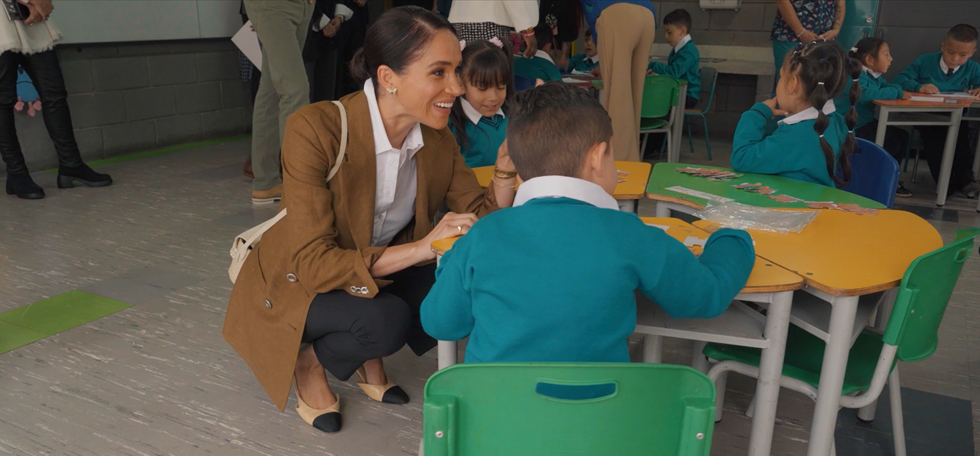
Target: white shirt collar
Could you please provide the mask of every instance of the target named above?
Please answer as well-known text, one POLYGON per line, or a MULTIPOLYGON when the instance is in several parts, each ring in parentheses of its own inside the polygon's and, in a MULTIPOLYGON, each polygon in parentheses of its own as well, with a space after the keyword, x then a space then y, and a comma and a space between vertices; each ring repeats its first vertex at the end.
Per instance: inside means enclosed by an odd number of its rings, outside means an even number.
POLYGON ((688 42, 692 41, 692 37, 688 34, 683 37, 673 49, 675 53, 680 51, 680 49, 684 47, 688 42))
POLYGON ((585 60, 594 63, 598 63, 599 59, 598 54, 595 55, 590 57, 587 56, 585 60))
MULTIPOLYGON (((778 125, 792 125, 804 121, 816 119, 819 113, 813 106, 805 110, 788 117, 778 122, 778 125)), ((824 114, 828 115, 836 111, 835 105, 832 99, 824 105, 823 112, 824 114)))
MULTIPOLYGON (((478 124, 483 115, 477 110, 464 98, 460 98, 463 111, 466 116, 474 125, 478 124)), ((505 115, 501 108, 500 107, 494 115, 499 115, 505 117, 505 115)))
POLYGON ((542 176, 523 182, 519 187, 512 206, 520 206, 531 200, 541 198, 568 198, 587 203, 600 208, 619 210, 619 206, 614 198, 603 190, 599 185, 582 179, 563 176, 542 176))
POLYGON ((882 74, 883 73, 873 71, 867 67, 862 65, 863 71, 875 78, 879 78, 882 74))
MULTIPOLYGON (((372 80, 368 79, 364 84, 364 92, 366 96, 371 120, 376 154, 381 154, 388 151, 397 149, 392 146, 388 138, 381 116, 376 96, 375 87, 372 80)), ((400 150, 407 151, 407 158, 412 158, 416 152, 424 146, 420 124, 417 122, 409 132, 400 150)))
MULTIPOLYGON (((941 55, 940 57, 940 67, 942 70, 944 74, 948 72, 950 68, 945 62, 941 55)), ((960 67, 951 68, 953 69, 953 75, 957 72, 960 67)))
POLYGON ((552 58, 548 53, 540 49, 536 51, 535 57, 541 58, 545 59, 553 64, 555 64, 552 58))

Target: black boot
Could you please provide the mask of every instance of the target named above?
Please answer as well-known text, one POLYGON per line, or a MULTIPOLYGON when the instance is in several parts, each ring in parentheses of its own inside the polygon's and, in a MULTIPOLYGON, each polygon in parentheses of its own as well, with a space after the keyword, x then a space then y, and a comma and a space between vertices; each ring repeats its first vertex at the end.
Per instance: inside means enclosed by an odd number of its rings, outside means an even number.
POLYGON ((80 166, 69 168, 59 166, 57 182, 58 188, 63 189, 74 187, 74 183, 77 182, 89 187, 102 187, 112 185, 112 178, 107 174, 97 173, 88 166, 84 164, 80 166))
POLYGON ((15 195, 20 198, 25 199, 41 199, 45 197, 44 190, 34 182, 29 174, 20 174, 8 175, 6 182, 6 191, 8 195, 15 195))

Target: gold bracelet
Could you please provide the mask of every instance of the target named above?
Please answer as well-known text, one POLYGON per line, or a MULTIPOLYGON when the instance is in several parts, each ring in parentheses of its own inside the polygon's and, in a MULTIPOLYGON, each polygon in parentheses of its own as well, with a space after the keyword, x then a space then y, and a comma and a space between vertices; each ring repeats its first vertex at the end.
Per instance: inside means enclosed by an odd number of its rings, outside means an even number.
POLYGON ((512 184, 502 184, 498 182, 497 181, 497 176, 495 176, 490 180, 496 185, 505 188, 517 189, 518 186, 516 182, 512 184))
POLYGON ((504 171, 499 169, 495 167, 494 170, 495 177, 498 177, 502 179, 509 179, 516 178, 518 174, 516 170, 514 171, 504 171))

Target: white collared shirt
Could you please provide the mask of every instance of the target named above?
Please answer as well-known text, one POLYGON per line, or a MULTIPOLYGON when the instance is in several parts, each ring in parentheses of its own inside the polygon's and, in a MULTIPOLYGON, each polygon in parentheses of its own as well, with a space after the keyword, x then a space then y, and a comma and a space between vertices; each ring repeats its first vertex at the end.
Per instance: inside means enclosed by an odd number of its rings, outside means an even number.
MULTIPOLYGON (((460 98, 462 108, 466 117, 475 125, 479 123, 480 119, 484 116, 475 108, 464 98, 460 98)), ((500 109, 499 107, 495 114, 504 117, 506 117, 501 107, 500 109)))
POLYGON ((394 148, 389 141, 381 116, 372 79, 368 79, 364 84, 364 91, 367 99, 374 139, 377 167, 374 224, 372 238, 372 246, 387 246, 398 232, 410 223, 415 215, 415 203, 417 191, 417 166, 415 155, 424 145, 420 126, 417 122, 409 132, 400 149, 394 148))
POLYGON ((880 77, 883 73, 879 72, 876 72, 867 67, 862 65, 863 71, 867 73, 876 79, 880 77))
MULTIPOLYGON (((942 70, 944 75, 949 71, 950 67, 946 64, 944 60, 941 55, 940 60, 940 67, 942 70)), ((952 68, 954 74, 957 72, 960 67, 958 66, 959 67, 952 68)))
MULTIPOLYGON (((778 122, 778 125, 792 125, 804 121, 817 119, 819 113, 816 108, 811 107, 805 110, 788 117, 778 122)), ((836 108, 833 100, 828 100, 823 109, 823 113, 827 115, 835 112, 836 108)))
POLYGON ((534 199, 543 198, 569 198, 584 202, 600 208, 612 209, 618 211, 619 207, 615 199, 597 184, 581 179, 563 176, 541 176, 522 183, 518 189, 513 205, 515 207, 520 206, 534 199))
POLYGON ((590 57, 588 55, 585 59, 585 61, 588 61, 594 64, 597 64, 599 60, 598 54, 595 55, 590 57))
POLYGON ((552 64, 556 64, 555 63, 552 58, 548 53, 540 49, 535 52, 535 57, 542 58, 552 63, 552 64))
POLYGON ((692 41, 692 37, 688 34, 683 37, 673 49, 675 53, 679 52, 688 42, 692 41))
MULTIPOLYGON (((342 17, 344 22, 348 21, 353 17, 354 13, 349 7, 339 3, 335 6, 334 17, 342 17)), ((313 31, 320 31, 328 25, 333 18, 323 15, 318 23, 313 24, 313 31)))

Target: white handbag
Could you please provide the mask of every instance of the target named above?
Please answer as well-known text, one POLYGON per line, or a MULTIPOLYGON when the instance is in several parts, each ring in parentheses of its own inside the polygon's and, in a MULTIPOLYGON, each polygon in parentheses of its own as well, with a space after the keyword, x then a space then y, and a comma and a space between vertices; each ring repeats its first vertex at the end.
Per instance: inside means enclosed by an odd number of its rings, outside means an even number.
MULTIPOLYGON (((286 216, 288 210, 284 209, 274 217, 240 234, 236 237, 230 250, 231 262, 228 272, 233 284, 236 280, 238 275, 250 252, 261 239, 264 233, 286 216)), ((347 145, 348 133, 348 121, 345 107, 338 101, 332 101, 339 108, 341 120, 341 136, 339 145, 340 149, 335 160, 335 164, 329 172, 325 182, 330 181, 338 171, 344 159, 347 145)))

